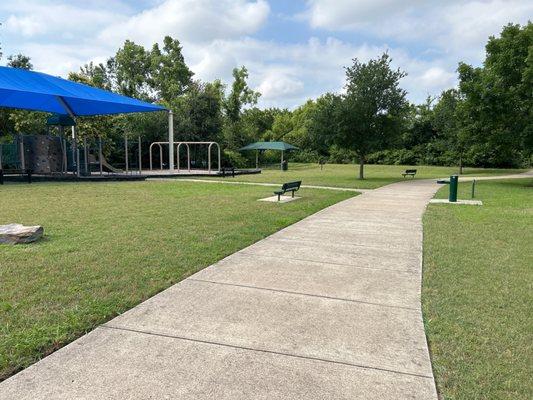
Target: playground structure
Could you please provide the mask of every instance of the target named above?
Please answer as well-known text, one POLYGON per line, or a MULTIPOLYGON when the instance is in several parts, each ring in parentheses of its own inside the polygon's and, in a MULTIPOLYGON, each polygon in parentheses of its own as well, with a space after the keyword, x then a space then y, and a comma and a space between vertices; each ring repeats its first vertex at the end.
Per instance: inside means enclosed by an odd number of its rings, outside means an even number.
MULTIPOLYGON (((202 141, 196 142, 188 141, 186 142, 174 142, 172 145, 176 147, 175 151, 176 157, 175 164, 177 167, 176 172, 181 173, 180 162, 180 149, 182 145, 185 145, 187 152, 187 171, 191 173, 191 166, 190 145, 206 145, 208 158, 207 165, 207 173, 211 174, 212 170, 211 153, 212 146, 217 146, 218 163, 217 161, 217 172, 220 172, 221 168, 221 152, 219 144, 217 142, 207 141, 202 141)), ((149 152, 149 163, 150 171, 153 171, 153 147, 158 145, 159 151, 159 162, 160 166, 159 170, 163 171, 163 146, 170 146, 170 142, 154 142, 150 145, 149 152)))
POLYGON ((112 175, 125 177, 134 175, 143 176, 192 174, 199 175, 209 175, 221 173, 221 149, 217 142, 174 142, 175 152, 174 164, 177 168, 173 170, 165 169, 167 165, 163 152, 163 146, 169 146, 169 142, 154 142, 149 145, 149 170, 143 169, 143 144, 140 136, 132 141, 125 135, 122 143, 115 147, 115 153, 119 152, 123 153, 123 161, 119 161, 120 155, 115 155, 113 166, 106 158, 104 154, 104 140, 100 137, 93 139, 82 139, 80 144, 74 147, 75 140, 72 136, 70 142, 66 136, 49 135, 17 135, 13 143, 5 144, 0 144, 0 170, 9 171, 30 171, 34 175, 54 177, 72 177, 87 178, 95 175, 104 176, 112 175), (207 146, 207 165, 191 159, 191 146, 207 146), (154 147, 159 148, 158 157, 159 170, 153 169, 154 147), (181 167, 181 147, 186 147, 186 168, 181 167), (217 159, 213 163, 212 154, 215 146, 217 159))

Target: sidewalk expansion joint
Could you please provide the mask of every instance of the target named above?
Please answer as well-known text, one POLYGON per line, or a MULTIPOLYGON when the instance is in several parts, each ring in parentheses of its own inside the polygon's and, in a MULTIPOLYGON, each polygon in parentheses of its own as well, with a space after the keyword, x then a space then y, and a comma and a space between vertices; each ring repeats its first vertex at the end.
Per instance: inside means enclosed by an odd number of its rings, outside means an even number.
POLYGON ((344 298, 300 292, 256 286, 241 284, 222 282, 193 278, 187 278, 188 281, 191 281, 207 283, 219 285, 236 287, 245 288, 264 291, 275 292, 292 295, 326 299, 329 300, 345 302, 357 303, 376 306, 383 307, 401 309, 405 310, 420 311, 418 308, 379 303, 353 299, 344 298))
POLYGON ((319 264, 334 265, 348 267, 353 268, 370 269, 368 270, 385 271, 396 272, 413 274, 414 275, 418 275, 420 271, 415 271, 408 269, 395 269, 387 268, 365 267, 347 263, 340 263, 328 261, 328 262, 324 261, 307 259, 296 258, 292 257, 276 256, 272 256, 257 254, 243 250, 237 253, 243 255, 250 257, 257 257, 272 258, 286 260, 291 260, 295 261, 315 263, 319 264))
POLYGON ((433 376, 409 372, 399 371, 391 369, 364 365, 347 362, 324 359, 318 357, 306 356, 270 350, 252 348, 207 340, 197 339, 174 335, 158 333, 114 326, 104 324, 99 326, 102 328, 123 331, 160 337, 199 343, 249 351, 283 356, 301 359, 341 365, 363 369, 370 370, 381 371, 400 375, 411 376, 427 379, 433 379, 433 376))

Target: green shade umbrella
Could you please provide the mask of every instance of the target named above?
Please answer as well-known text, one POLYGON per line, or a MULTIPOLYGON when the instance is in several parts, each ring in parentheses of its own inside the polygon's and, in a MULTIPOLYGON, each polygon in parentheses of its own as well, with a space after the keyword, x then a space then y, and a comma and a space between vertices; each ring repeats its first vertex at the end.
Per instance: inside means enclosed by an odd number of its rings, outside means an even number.
POLYGON ((258 152, 261 150, 274 150, 281 151, 281 168, 283 164, 284 151, 298 150, 299 148, 290 144, 280 141, 274 142, 256 142, 248 145, 239 149, 239 151, 253 150, 257 150, 256 157, 256 168, 258 168, 258 152))
POLYGON ((294 150, 298 150, 299 148, 290 144, 280 141, 275 142, 256 142, 248 145, 239 149, 239 151, 252 150, 274 150, 283 151, 294 150))

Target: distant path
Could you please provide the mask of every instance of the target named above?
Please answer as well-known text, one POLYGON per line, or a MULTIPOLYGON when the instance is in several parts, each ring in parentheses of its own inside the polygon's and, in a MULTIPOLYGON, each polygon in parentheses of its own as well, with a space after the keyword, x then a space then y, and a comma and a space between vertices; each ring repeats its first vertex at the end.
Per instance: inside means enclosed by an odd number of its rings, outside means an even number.
POLYGON ((422 215, 429 200, 439 187, 434 181, 413 180, 385 186, 333 205, 230 256, 171 287, 0 384, 1 400, 108 399, 206 399, 235 400, 260 399, 269 400, 370 399, 391 400, 402 399, 433 400, 437 397, 421 314, 420 297, 422 258, 422 215))
POLYGON ((476 180, 489 180, 510 179, 533 178, 533 170, 530 170, 525 172, 516 174, 503 175, 487 176, 480 176, 480 177, 460 175, 459 177, 459 181, 471 181, 475 179, 476 180))
MULTIPOLYGON (((186 178, 149 178, 146 180, 151 181, 157 180, 174 181, 196 182, 203 183, 214 183, 225 184, 244 185, 260 186, 277 187, 281 187, 281 184, 271 183, 249 182, 229 180, 217 180, 186 178)), ((363 189, 340 187, 323 186, 313 185, 301 185, 301 188, 318 189, 333 190, 338 191, 363 192, 367 192, 375 189, 363 189)))

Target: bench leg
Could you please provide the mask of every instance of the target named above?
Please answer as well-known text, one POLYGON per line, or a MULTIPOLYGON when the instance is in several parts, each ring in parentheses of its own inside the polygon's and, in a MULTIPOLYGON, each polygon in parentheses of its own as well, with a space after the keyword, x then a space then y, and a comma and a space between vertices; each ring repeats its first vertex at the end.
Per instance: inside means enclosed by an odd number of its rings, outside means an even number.
POLYGON ((295 192, 293 189, 292 194, 292 198, 294 198, 294 194, 295 192))
POLYGON ((278 194, 278 203, 280 200, 280 196, 282 195, 278 194))

